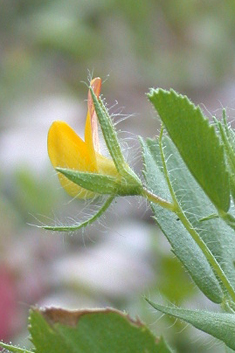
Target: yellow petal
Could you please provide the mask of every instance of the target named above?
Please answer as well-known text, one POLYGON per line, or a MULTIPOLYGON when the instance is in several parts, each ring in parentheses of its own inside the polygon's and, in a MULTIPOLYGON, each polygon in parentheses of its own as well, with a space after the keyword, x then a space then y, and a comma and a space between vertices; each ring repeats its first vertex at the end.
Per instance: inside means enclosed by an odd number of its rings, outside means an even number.
MULTIPOLYGON (((51 126, 48 133, 48 153, 52 164, 55 168, 58 167, 67 168, 81 171, 82 172, 97 172, 96 162, 92 160, 89 152, 85 143, 74 131, 69 125, 64 122, 60 121, 55 121, 51 126)), ((70 181, 65 177, 59 173, 58 174, 61 184, 64 188, 70 195, 74 197, 85 198, 93 197, 94 194, 78 186, 70 181)))
POLYGON ((98 168, 98 173, 108 175, 119 178, 120 176, 119 172, 118 172, 114 163, 112 160, 98 153, 96 153, 97 164, 98 168))

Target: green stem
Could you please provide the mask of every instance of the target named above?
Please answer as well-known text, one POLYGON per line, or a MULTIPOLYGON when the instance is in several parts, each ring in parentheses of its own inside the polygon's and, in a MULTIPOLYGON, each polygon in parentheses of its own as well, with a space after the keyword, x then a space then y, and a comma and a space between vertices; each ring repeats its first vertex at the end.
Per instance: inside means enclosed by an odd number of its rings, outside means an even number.
POLYGON ((175 211, 175 205, 167 201, 156 195, 144 187, 143 186, 142 195, 142 196, 149 200, 149 201, 159 205, 164 208, 169 210, 173 212, 175 211))
POLYGON ((235 230, 235 219, 232 215, 221 210, 218 210, 218 213, 221 218, 234 230, 235 230))

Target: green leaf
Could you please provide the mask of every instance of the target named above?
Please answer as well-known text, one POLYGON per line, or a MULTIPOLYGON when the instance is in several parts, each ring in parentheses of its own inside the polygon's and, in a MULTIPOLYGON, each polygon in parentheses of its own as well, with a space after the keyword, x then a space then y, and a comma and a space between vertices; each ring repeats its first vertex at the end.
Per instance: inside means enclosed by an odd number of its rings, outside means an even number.
MULTIPOLYGON (((153 203, 151 205, 157 222, 169 241, 175 254, 186 268, 194 281, 203 293, 211 300, 217 303, 221 303, 223 299, 223 294, 218 280, 214 274, 204 255, 201 250, 181 223, 173 213, 153 203)), ((149 140, 146 142, 142 141, 145 170, 145 177, 148 188, 157 195, 170 202, 171 198, 165 178, 162 170, 159 146, 157 141, 149 140)))
POLYGON ((209 334, 225 343, 231 349, 235 350, 235 314, 221 313, 217 313, 205 311, 184 309, 180 308, 172 307, 168 307, 154 303, 147 299, 150 305, 161 312, 180 319, 209 334))
POLYGON ((163 339, 156 339, 150 331, 138 320, 132 320, 125 314, 112 309, 96 310, 68 311, 61 309, 54 309, 52 308, 41 311, 38 309, 32 309, 30 316, 30 330, 32 343, 34 344, 36 353, 63 353, 67 352, 80 353, 153 353, 172 353, 165 343, 163 339))
POLYGON ((234 137, 234 133, 228 125, 225 117, 224 116, 223 125, 220 121, 216 121, 220 134, 222 142, 223 142, 226 155, 226 157, 228 168, 230 184, 231 192, 234 201, 235 199, 235 152, 234 137))
MULTIPOLYGON (((163 145, 165 158, 167 161, 167 168, 169 171, 169 177, 176 197, 185 215, 193 227, 204 241, 223 269, 227 277, 234 287, 235 285, 234 256, 235 251, 234 232, 222 219, 214 217, 216 210, 214 206, 190 173, 187 168, 174 144, 172 142, 169 137, 164 136, 162 141, 163 145), (202 222, 202 219, 207 217, 211 218, 209 219, 202 222)), ((148 145, 153 157, 157 163, 161 165, 160 159, 158 156, 158 148, 155 141, 148 141, 148 145)))
POLYGON ((230 204, 230 195, 228 174, 226 169, 223 146, 221 144, 213 126, 209 126, 209 121, 203 115, 200 109, 192 104, 187 97, 177 94, 174 90, 166 91, 159 89, 151 89, 148 96, 158 113, 171 138, 191 173, 208 196, 217 209, 222 210, 226 212, 229 208, 230 204))
POLYGON ((8 350, 9 351, 15 353, 33 353, 33 351, 30 351, 25 349, 10 345, 11 344, 6 344, 2 342, 0 342, 0 347, 1 347, 8 350))

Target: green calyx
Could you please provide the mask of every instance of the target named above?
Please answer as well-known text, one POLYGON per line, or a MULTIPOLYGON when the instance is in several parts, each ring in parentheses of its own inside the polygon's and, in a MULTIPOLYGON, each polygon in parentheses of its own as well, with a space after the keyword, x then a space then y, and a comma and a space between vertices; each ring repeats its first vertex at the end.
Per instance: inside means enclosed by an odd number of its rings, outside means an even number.
POLYGON ((63 168, 56 168, 57 171, 61 173, 71 181, 76 184, 87 190, 92 191, 97 194, 108 195, 121 196, 136 195, 140 195, 142 192, 142 185, 138 179, 135 175, 128 174, 125 178, 121 176, 120 178, 116 178, 112 176, 104 175, 95 173, 81 172, 75 170, 63 168))

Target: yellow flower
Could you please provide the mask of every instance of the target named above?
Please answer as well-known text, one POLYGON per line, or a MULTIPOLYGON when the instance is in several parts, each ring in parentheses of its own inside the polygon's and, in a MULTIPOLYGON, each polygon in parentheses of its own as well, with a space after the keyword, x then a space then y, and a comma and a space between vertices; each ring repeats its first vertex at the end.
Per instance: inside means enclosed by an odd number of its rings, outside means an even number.
MULTIPOLYGON (((100 154, 97 117, 90 91, 88 92, 88 109, 85 127, 85 137, 83 141, 68 124, 62 121, 55 121, 51 126, 48 133, 48 153, 52 164, 54 168, 63 168, 72 169, 76 171, 83 172, 101 174, 119 178, 120 176, 112 160, 100 154)), ((58 172, 58 176, 61 184, 66 191, 73 197, 83 198, 81 199, 96 197, 96 193, 87 190, 79 186, 71 181, 62 174, 58 172)), ((97 98, 99 97, 101 86, 101 78, 94 78, 90 84, 97 98)))

